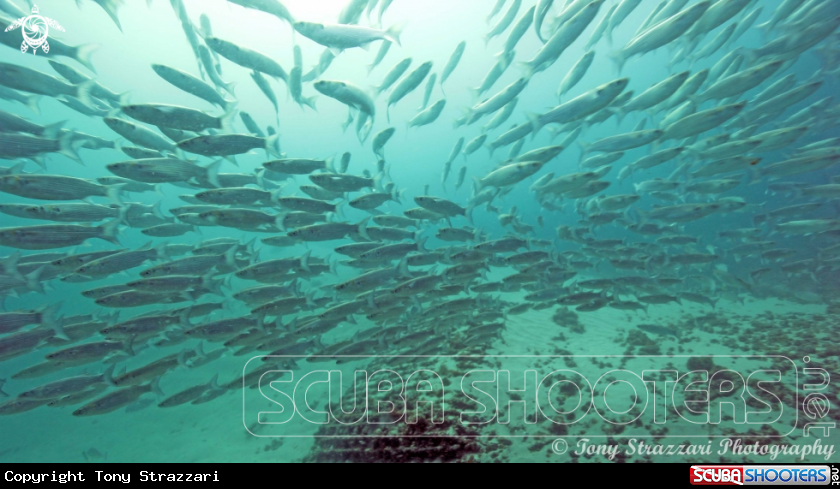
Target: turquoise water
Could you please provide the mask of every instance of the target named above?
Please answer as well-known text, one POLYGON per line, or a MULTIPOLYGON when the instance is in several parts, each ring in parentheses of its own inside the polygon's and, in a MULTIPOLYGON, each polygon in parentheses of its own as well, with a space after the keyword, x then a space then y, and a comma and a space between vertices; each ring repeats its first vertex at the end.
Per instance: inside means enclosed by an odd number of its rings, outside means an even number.
MULTIPOLYGON (((402 27, 400 41, 369 74, 368 69, 383 41, 345 50, 315 80, 345 80, 369 93, 401 59, 412 58, 407 74, 429 60, 437 80, 459 42, 467 42, 463 57, 443 86, 434 85, 427 105, 446 99, 441 116, 428 126, 407 128, 422 104, 427 79, 388 110, 389 91, 378 96, 369 136, 361 142, 353 124, 343 131, 348 106, 317 91, 312 80, 302 82, 302 96, 315 98, 316 111, 292 101, 286 82, 265 75, 279 103, 279 115, 248 74, 252 71, 220 56, 221 79, 234 84, 233 94, 217 91, 251 116, 265 135, 271 125, 279 135, 279 152, 256 149, 221 162, 220 173, 260 174, 262 187, 283 197, 308 197, 299 187, 312 184, 305 173, 284 179, 259 172, 264 162, 280 158, 335 159, 351 153, 347 174, 371 177, 402 192, 401 202, 386 201, 374 214, 348 206, 333 220, 355 224, 377 215, 402 216, 425 193, 471 208, 469 215, 422 221, 414 228, 437 255, 409 273, 447 276, 414 297, 401 296, 381 308, 365 297, 336 324, 308 323, 316 316, 365 292, 387 293, 412 276, 390 277, 373 287, 336 297, 334 287, 369 270, 349 267, 335 248, 365 239, 355 234, 328 241, 271 246, 262 240, 285 235, 281 229, 246 230, 206 223, 183 235, 163 238, 141 234, 142 227, 120 226, 120 247, 136 251, 146 244, 191 245, 217 238, 238 239, 236 269, 275 259, 309 256, 312 264, 336 263, 335 271, 293 265, 287 273, 255 283, 218 266, 212 279, 222 281, 221 293, 187 297, 170 290, 159 301, 178 299, 178 303, 104 309, 79 291, 138 280, 141 271, 167 260, 160 257, 91 281, 70 269, 43 283, 44 294, 17 285, 4 288, 5 311, 36 309, 60 303, 56 321, 68 329, 71 316, 92 314, 107 326, 140 315, 208 303, 221 304, 218 311, 161 327, 157 335, 134 338, 134 356, 103 358, 32 378, 13 378, 65 344, 43 342, 4 358, 0 367, 8 402, 40 385, 77 375, 96 375, 115 363, 115 376, 197 347, 196 338, 174 345, 159 344, 164 335, 222 319, 246 317, 251 321, 225 335, 203 338, 205 354, 222 347, 222 355, 200 366, 185 357, 158 376, 163 398, 150 392, 110 413, 82 418, 72 414, 91 400, 126 388, 99 383, 105 391, 79 404, 59 408, 46 405, 0 418, 9 443, 0 448, 1 461, 268 461, 403 460, 394 454, 414 453, 410 460, 571 461, 570 454, 553 451, 552 440, 564 436, 571 446, 583 437, 643 438, 706 445, 708 436, 762 440, 778 431, 775 444, 808 444, 800 435, 804 417, 792 418, 804 401, 803 378, 785 377, 786 393, 800 391, 800 397, 783 396, 781 421, 761 418, 755 426, 678 423, 664 433, 651 416, 622 430, 598 417, 570 426, 491 423, 457 432, 444 456, 417 442, 401 450, 374 439, 365 451, 330 435, 452 435, 456 428, 424 431, 396 424, 386 434, 368 426, 354 432, 303 422, 287 426, 259 425, 257 412, 277 407, 277 394, 260 396, 238 383, 251 357, 270 354, 300 355, 295 365, 277 364, 297 379, 313 369, 391 368, 403 373, 418 365, 439 372, 456 386, 469 369, 513 370, 540 369, 541 377, 557 368, 577 369, 593 382, 611 369, 692 368, 691 355, 784 355, 797 368, 837 369, 835 341, 838 231, 837 187, 808 192, 812 187, 836 184, 837 141, 801 149, 838 136, 836 102, 838 37, 828 27, 821 41, 795 54, 803 17, 816 28, 830 24, 840 11, 833 2, 807 1, 773 29, 758 29, 790 1, 749 1, 738 13, 696 40, 695 54, 760 7, 754 26, 704 59, 679 59, 679 51, 689 45, 690 32, 654 51, 628 59, 620 73, 610 56, 630 42, 660 2, 642 0, 613 31, 593 44, 594 61, 579 82, 558 100, 558 86, 584 53, 594 31, 615 4, 631 2, 604 1, 592 23, 548 68, 528 78, 509 119, 487 133, 487 144, 509 129, 612 80, 628 77, 625 93, 639 94, 677 72, 716 72, 696 93, 701 94, 725 76, 717 63, 740 56, 740 73, 765 62, 782 61, 780 68, 753 88, 699 105, 698 111, 745 101, 745 114, 767 88, 791 75, 786 91, 819 81, 817 89, 779 114, 753 120, 758 126, 745 135, 737 117, 686 138, 662 139, 625 150, 597 180, 610 183, 605 190, 578 198, 537 192, 531 186, 550 172, 556 177, 597 169, 580 167, 583 147, 634 130, 668 129, 662 104, 620 117, 618 104, 563 126, 554 123, 524 138, 519 154, 568 141, 567 147, 534 175, 500 189, 490 205, 470 206, 475 183, 516 156, 509 146, 456 156, 443 186, 444 165, 460 137, 467 143, 482 134, 493 113, 470 125, 454 124, 472 107, 528 74, 523 64, 543 47, 531 25, 516 45, 512 63, 480 99, 472 94, 496 63, 510 32, 534 2, 523 1, 510 27, 485 45, 485 36, 514 3, 510 0, 488 24, 492 1, 395 1, 378 21, 380 4, 359 23, 379 28, 402 27), (692 176, 718 159, 687 150, 663 164, 619 178, 628 166, 651 153, 726 134, 737 142, 775 129, 803 127, 802 135, 768 150, 755 146, 736 154, 744 159, 732 172, 692 176), (258 330, 254 307, 233 295, 264 283, 290 284, 294 279, 309 302, 258 330), (512 234, 544 254, 534 259, 520 256, 525 247, 485 255, 473 274, 456 275, 457 252, 512 234), (206 383, 216 375, 225 392, 208 385, 194 397, 220 395, 209 403, 163 408, 156 405, 181 390, 206 383), (659 218, 663 206, 728 204, 699 219, 659 218), (224 346, 225 341, 251 329, 269 339, 289 341, 281 348, 224 346), (308 362, 303 356, 336 353, 330 346, 346 341, 346 355, 379 355, 375 360, 308 362), (637 193, 639 201, 602 216, 596 198, 637 193), (820 149, 812 171, 782 171, 772 166, 820 149), (719 193, 691 192, 692 183, 734 178, 732 189, 719 193), (479 235, 475 241, 451 242, 435 237, 448 224, 479 235), (396 127, 380 163, 371 146, 375 134, 396 127), (527 268, 528 280, 481 293, 480 285, 502 281, 527 268), (654 196, 642 184, 658 178, 674 182, 665 199, 654 196), (397 355, 479 355, 476 360, 391 358, 397 355), (807 202, 821 204, 811 212, 767 213, 807 202), (537 359, 534 355, 593 355, 595 359, 537 359), (525 296, 543 289, 555 295, 538 301, 525 296), (473 301, 451 313, 444 312, 453 300, 473 301), (755 230, 729 239, 718 233, 749 228, 755 230), (652 224, 663 228, 654 235, 635 232, 652 224), (680 236, 688 240, 668 245, 659 238, 680 236), (567 297, 586 292, 594 295, 577 303, 567 297), (757 50, 790 42, 764 56, 757 50), (651 360, 614 356, 665 355, 651 360), (398 310, 384 321, 374 313, 398 310), (463 167, 465 183, 454 189, 463 167)), ((73 137, 82 165, 57 152, 40 157, 42 167, 30 160, 4 159, 3 168, 26 160, 23 171, 91 179, 114 176, 105 165, 132 159, 118 149, 133 145, 103 123, 102 115, 141 123, 120 112, 120 105, 156 103, 180 105, 221 117, 224 111, 169 84, 150 67, 162 63, 200 77, 199 64, 170 1, 128 2, 117 10, 121 31, 97 2, 39 2, 40 14, 57 21, 66 32, 48 34, 70 46, 97 44, 91 56, 95 74, 73 59, 2 48, 0 61, 58 76, 48 62, 51 58, 75 67, 121 97, 97 116, 82 115, 48 95, 40 95, 37 113, 19 103, 0 99, 0 109, 43 126, 64 120, 64 129, 90 134, 114 144, 114 148, 81 148, 79 136, 73 137)), ((183 6, 198 33, 202 14, 211 21, 213 36, 265 54, 290 72, 295 65, 294 46, 300 47, 304 76, 317 65, 325 49, 275 16, 220 0, 183 0, 183 6)), ((191 204, 180 198, 203 191, 194 182, 160 183, 156 192, 122 193, 121 203, 159 204, 165 220, 176 222, 169 210, 191 204)), ((334 23, 347 2, 330 0, 284 1, 296 21, 334 23)), ((51 252, 74 254, 117 247, 93 238, 82 245, 39 251, 2 246, 3 257, 51 252)), ((717 358, 712 364, 745 374, 777 363, 741 358, 717 358)), ((564 6, 588 3, 554 1, 542 27, 547 37, 564 6)), ((172 155, 205 166, 221 158, 180 151, 172 155)), ((3 228, 49 224, 2 214, 3 228)), ((717 454, 683 458, 628 456, 627 460, 719 460, 717 454)), ((219 133, 249 133, 239 114, 219 133)), ((48 326, 38 321, 0 335, 0 340, 48 326)), ((836 418, 837 387, 824 389, 831 419, 836 418)), ((0 203, 39 203, 7 192, 0 203)), ((273 203, 254 207, 272 215, 289 211, 273 203)), ((398 267, 401 255, 368 267, 398 267)), ((349 201, 373 190, 365 187, 340 197, 349 201)), ((106 339, 93 331, 74 345, 106 339)), ((748 461, 768 461, 766 455, 746 456, 748 461)), ((20 30, 0 34, 20 40, 20 30)), ((323 390, 314 405, 329 402, 323 390)), ((383 244, 414 241, 385 238, 383 244)), ((675 14, 697 5, 691 0, 675 14)))

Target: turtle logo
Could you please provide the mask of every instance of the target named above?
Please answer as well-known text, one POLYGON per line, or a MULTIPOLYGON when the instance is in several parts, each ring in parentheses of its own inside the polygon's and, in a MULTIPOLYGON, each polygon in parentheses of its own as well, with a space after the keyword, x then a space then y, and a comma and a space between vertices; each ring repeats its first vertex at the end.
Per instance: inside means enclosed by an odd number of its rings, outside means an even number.
POLYGON ((47 41, 50 26, 63 32, 65 30, 55 20, 39 15, 39 10, 37 6, 32 6, 31 15, 14 21, 4 30, 8 32, 22 26, 23 41, 21 45, 21 51, 25 54, 30 46, 34 55, 40 46, 44 53, 49 53, 49 45, 47 41))

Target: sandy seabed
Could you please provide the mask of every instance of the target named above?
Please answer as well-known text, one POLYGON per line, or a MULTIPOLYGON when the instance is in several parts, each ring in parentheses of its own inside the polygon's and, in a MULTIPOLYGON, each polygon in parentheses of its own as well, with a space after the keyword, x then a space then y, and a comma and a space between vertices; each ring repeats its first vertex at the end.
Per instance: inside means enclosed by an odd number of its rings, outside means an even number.
MULTIPOLYGON (((678 370, 687 371, 686 360, 693 355, 719 355, 719 366, 753 368, 741 359, 726 359, 726 355, 788 355, 802 375, 802 345, 788 346, 751 342, 750 330, 737 331, 767 318, 785 328, 790 320, 837 322, 837 315, 826 315, 826 305, 803 305, 771 299, 747 300, 745 304, 721 301, 716 309, 688 303, 651 307, 648 314, 607 309, 578 314, 578 326, 559 325, 552 319, 556 308, 509 317, 502 337, 487 354, 507 356, 487 361, 512 372, 534 369, 544 374, 557 369, 572 369, 593 380, 615 367, 636 371, 665 368, 668 361, 678 370), (653 357, 622 359, 627 353, 638 354, 640 346, 627 343, 629 333, 638 340, 638 324, 666 325, 680 331, 680 340, 669 335, 645 334, 652 341, 643 352, 657 351, 674 358, 653 357), (568 362, 568 358, 538 358, 547 355, 582 355, 568 362)), ((120 410, 101 416, 78 418, 71 416, 72 408, 55 409, 44 407, 1 419, 5 441, 0 451, 0 462, 85 462, 83 452, 95 447, 110 462, 298 462, 319 449, 312 437, 285 438, 269 436, 280 432, 250 426, 258 436, 250 434, 243 421, 243 392, 237 389, 210 403, 165 409, 151 407, 131 413, 120 410)), ((718 453, 731 428, 744 445, 768 443, 756 433, 768 434, 769 425, 724 427, 683 423, 662 428, 647 420, 617 432, 613 426, 590 414, 584 421, 557 432, 544 423, 528 427, 496 424, 483 428, 478 442, 482 452, 471 457, 485 461, 593 462, 600 461, 769 462, 800 461, 794 454, 764 455, 718 453), (675 453, 671 455, 639 454, 639 441, 675 453), (569 448, 562 455, 554 441, 561 437, 569 448), (687 445, 706 453, 680 455, 687 445), (588 444, 595 454, 581 453, 588 444), (610 457, 609 449, 618 453, 610 457)), ((206 381, 217 371, 222 383, 235 379, 249 358, 228 356, 201 368, 173 370, 160 384, 166 394, 206 381)), ((793 410, 788 408, 773 427, 792 434, 773 439, 775 445, 812 445, 818 436, 803 438, 800 427, 794 430, 793 410)), ((832 351, 830 330, 817 334, 809 366, 835 367, 837 358, 820 358, 820 354, 832 351)), ((51 377, 27 381, 10 381, 5 387, 10 394, 55 379, 51 377)), ((148 349, 132 360, 139 366, 160 356, 148 349)), ((837 445, 840 439, 833 430, 827 438, 819 438, 823 449, 837 445)), ((825 390, 832 404, 830 412, 836 412, 836 386, 825 390)), ((826 452, 805 457, 807 462, 824 462, 826 452)), ((339 327, 329 335, 337 339, 348 334, 339 327)), ((25 357, 14 363, 30 365, 38 359, 25 357)), ((348 373, 361 362, 341 366, 348 373)), ((319 368, 336 368, 330 363, 321 363, 319 368)), ((828 461, 840 460, 835 451, 828 461)), ((789 337, 796 337, 796 331, 787 331, 789 337)), ((316 426, 312 424, 310 434, 316 434, 316 426)))

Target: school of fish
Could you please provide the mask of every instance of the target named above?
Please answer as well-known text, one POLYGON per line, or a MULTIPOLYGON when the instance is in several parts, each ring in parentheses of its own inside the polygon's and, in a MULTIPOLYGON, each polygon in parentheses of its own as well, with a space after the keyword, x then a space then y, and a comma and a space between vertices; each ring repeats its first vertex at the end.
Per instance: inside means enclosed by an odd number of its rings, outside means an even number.
MULTIPOLYGON (((412 23, 383 21, 393 0, 349 0, 331 25, 299 19, 278 0, 228 0, 232 6, 276 18, 279 27, 295 32, 294 66, 282 66, 256 46, 245 46, 214 36, 209 17, 189 15, 186 0, 169 0, 197 62, 192 66, 151 65, 147 70, 190 96, 218 107, 216 111, 132 99, 129 86, 107 88, 97 81, 92 46, 70 46, 51 36, 43 72, 17 64, 12 50, 21 50, 19 31, 1 35, 0 96, 16 109, 0 112, 0 192, 16 203, 0 203, 0 214, 28 220, 26 225, 0 228, 2 311, 0 315, 0 365, 26 355, 38 359, 22 370, 4 370, 0 391, 0 416, 66 406, 74 416, 201 404, 256 384, 267 371, 299 368, 289 359, 268 358, 243 376, 220 380, 212 364, 223 358, 292 354, 327 363, 330 355, 432 355, 487 351, 506 331, 509 316, 560 307, 590 314, 607 307, 645 316, 650 308, 690 302, 714 309, 718 302, 770 296, 822 303, 836 291, 840 257, 840 178, 830 176, 840 161, 840 108, 833 96, 817 96, 840 75, 840 2, 833 0, 783 0, 771 3, 758 0, 496 0, 486 16, 486 39, 453 39, 451 56, 417 60, 399 37, 412 23), (332 156, 283 153, 281 132, 238 109, 236 93, 262 92, 278 122, 329 104, 347 106, 347 120, 324 122, 354 131, 364 150, 332 156), (401 151, 394 134, 432 124, 451 126, 451 140, 432 142, 453 148, 436 181, 420 183, 427 191, 411 196, 390 174, 389 157, 401 151), (494 57, 497 61, 474 92, 476 102, 453 117, 445 95, 459 89, 447 82, 465 57, 494 57), (95 134, 29 121, 41 98, 53 98, 86 118, 102 120, 109 131, 95 134), (517 105, 532 80, 557 63, 565 67, 555 93, 542 94, 548 108, 536 114, 517 105), (328 69, 343 52, 372 45, 369 80, 341 80, 328 69), (671 75, 651 86, 628 88, 640 61, 655 52, 669 52, 671 75), (89 151, 109 151, 112 157, 96 180, 72 177, 72 168, 51 163, 52 153, 83 162, 89 151), (206 366, 207 382, 163 393, 160 379, 206 366), (633 120, 635 130, 600 139, 589 136, 591 127, 633 120), (789 70, 800 59, 817 55, 824 67, 806 80, 789 70), (395 121, 390 110, 413 94, 420 104, 411 120, 395 121), (592 65, 610 65, 616 79, 597 86, 586 83, 592 65), (7 308, 24 294, 40 294, 44 306, 34 309, 7 308), (120 236, 131 227, 149 238, 145 246, 124 247, 120 236), (712 216, 727 224, 706 235, 685 231, 712 216), (756 49, 736 47, 739 37, 758 32, 766 41, 756 49), (521 38, 532 31, 541 42, 535 53, 516 49, 521 38), (304 63, 299 44, 322 46, 321 59, 304 63), (75 297, 51 295, 51 282, 76 284, 75 297), (180 194, 183 205, 162 209, 161 192, 180 194), (533 148, 533 138, 547 130, 558 144, 533 148), (237 157, 264 155, 261 165, 237 167, 237 157), (86 304, 87 314, 62 314, 67 302, 86 304), (346 339, 330 343, 321 337, 339 327, 346 339), (473 223, 478 216, 499 221, 491 231, 473 223), (226 237, 202 239, 206 228, 224 229, 226 237), (519 70, 508 86, 496 83, 505 72, 519 70), (354 171, 358 161, 375 161, 375 170, 354 171), (483 126, 479 137, 463 135, 476 122, 483 126), (585 45, 578 59, 567 54, 575 43, 585 45), (624 154, 642 148, 645 155, 633 160, 624 154), (144 365, 126 369, 125 362, 140 358, 144 365), (640 25, 626 25, 645 8, 640 25), (193 232, 188 244, 170 241, 193 232), (541 214, 517 211, 537 204, 541 214), (649 178, 652 168, 667 177, 649 178)), ((5 29, 30 13, 9 0, 2 0, 0 26, 5 29)), ((121 30, 118 0, 96 0, 121 30)))

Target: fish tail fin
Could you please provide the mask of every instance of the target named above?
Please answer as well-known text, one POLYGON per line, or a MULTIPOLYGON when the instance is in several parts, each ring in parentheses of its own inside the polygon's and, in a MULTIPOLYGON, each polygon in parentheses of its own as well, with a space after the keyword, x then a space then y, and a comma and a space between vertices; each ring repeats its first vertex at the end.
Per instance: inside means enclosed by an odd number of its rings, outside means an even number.
POLYGON ((22 174, 25 167, 25 162, 21 162, 14 165, 8 169, 10 175, 22 174))
POLYGON ((770 20, 761 24, 755 26, 754 28, 760 31, 763 38, 767 40, 767 38, 774 27, 774 25, 772 25, 770 20))
POLYGON ((128 208, 128 206, 125 206, 121 205, 118 210, 118 215, 116 218, 120 223, 125 225, 129 225, 127 218, 128 208))
POLYGON ((224 160, 220 159, 205 167, 206 173, 206 177, 209 182, 217 188, 221 187, 218 178, 219 169, 223 161, 224 160))
POLYGON ((225 263, 228 267, 232 268, 236 268, 236 253, 238 249, 237 245, 232 246, 225 252, 224 257, 225 263))
POLYGON ((26 275, 23 277, 26 283, 27 289, 36 292, 43 294, 46 293, 41 282, 40 277, 45 267, 42 266, 26 275))
POLYGON ((40 115, 40 108, 38 104, 39 100, 39 96, 35 95, 26 96, 24 104, 31 110, 36 114, 40 115))
POLYGON ((286 232, 285 220, 286 214, 281 214, 276 216, 275 215, 274 223, 281 232, 286 232))
POLYGON ((109 116, 116 117, 119 112, 119 108, 130 104, 130 98, 131 90, 130 90, 123 93, 119 94, 119 98, 117 103, 117 107, 113 107, 111 111, 109 111, 109 116))
MULTIPOLYGON (((44 126, 43 137, 49 139, 57 139, 60 137, 62 128, 67 121, 66 120, 44 126)), ((67 132, 72 135, 72 132, 68 131, 67 132)))
POLYGON ((412 278, 412 277, 408 268, 407 257, 403 257, 400 261, 398 265, 399 276, 406 278, 412 278))
MULTIPOLYGON (((188 329, 192 327, 190 320, 190 315, 192 311, 192 306, 189 306, 182 311, 179 315, 178 320, 179 318, 179 325, 181 328, 188 329)), ((196 350, 200 350, 200 343, 199 345, 196 350)))
POLYGON ((209 390, 214 391, 220 391, 224 390, 224 388, 218 384, 218 373, 216 373, 207 385, 209 390))
POLYGON ((699 110, 700 106, 708 99, 704 98, 702 93, 700 94, 695 94, 689 95, 685 98, 689 101, 694 105, 697 110, 699 110))
POLYGON ((309 250, 301 257, 300 262, 301 267, 304 271, 309 272, 311 271, 309 264, 309 259, 311 254, 311 250, 309 250))
POLYGON ((168 246, 169 242, 165 241, 158 245, 154 249, 156 252, 156 259, 160 261, 170 261, 171 259, 168 252, 168 246))
POLYGON ((112 387, 116 385, 114 381, 113 376, 114 371, 116 364, 111 364, 102 374, 103 379, 105 383, 112 387))
POLYGON ((155 394, 158 398, 162 398, 166 396, 165 395, 162 390, 161 390, 159 385, 161 377, 157 377, 151 382, 150 387, 151 392, 155 394))
POLYGON ((521 68, 522 72, 523 78, 530 80, 533 75, 535 71, 535 67, 533 66, 531 62, 526 61, 522 62, 517 62, 518 66, 521 68))
POLYGON ((325 164, 325 168, 328 172, 333 173, 338 173, 338 172, 335 167, 334 160, 335 162, 335 156, 333 153, 333 155, 324 160, 325 164))
POLYGON ((367 224, 370 219, 370 215, 364 219, 358 224, 357 229, 358 234, 368 241, 372 241, 367 231, 367 224))
POLYGON ((223 87, 231 96, 236 97, 235 93, 235 89, 237 85, 237 83, 233 82, 226 82, 228 83, 223 83, 223 87))
POLYGON ((237 100, 233 100, 223 99, 223 104, 222 102, 221 107, 227 114, 227 112, 232 110, 237 107, 239 102, 237 100))
POLYGON ((98 227, 101 233, 99 237, 102 239, 110 242, 117 245, 120 245, 119 238, 120 231, 119 230, 119 226, 122 222, 120 218, 118 218, 113 220, 98 227))
POLYGON ((384 186, 383 182, 391 181, 390 173, 389 175, 390 166, 386 164, 382 171, 378 173, 374 176, 373 181, 374 185, 374 189, 378 191, 384 191, 384 186))
POLYGON ((137 335, 133 335, 127 339, 123 344, 123 348, 122 349, 131 356, 135 356, 137 354, 136 353, 133 348, 135 339, 136 339, 137 335))
POLYGON ((292 283, 291 285, 294 297, 299 298, 302 296, 302 281, 297 278, 295 278, 292 283))
POLYGON ((387 29, 384 36, 387 40, 395 43, 400 46, 401 46, 400 36, 406 24, 405 22, 401 22, 394 25, 387 29))
POLYGON ((589 151, 590 144, 584 142, 580 140, 577 141, 577 142, 581 150, 581 152, 579 160, 579 166, 585 159, 585 158, 589 151))
POLYGON ((526 112, 526 116, 531 124, 532 130, 531 135, 533 140, 537 134, 544 125, 540 121, 540 114, 530 112, 526 112))
POLYGON ((128 184, 117 184, 107 186, 106 191, 106 197, 118 205, 122 205, 121 194, 124 187, 128 184))
POLYGON ((95 80, 91 79, 74 86, 76 87, 76 92, 75 96, 81 103, 87 107, 91 108, 95 107, 90 95, 91 90, 95 87, 97 82, 95 80))
POLYGON ((394 189, 391 196, 391 200, 401 205, 402 203, 401 198, 403 195, 406 189, 402 189, 400 190, 394 189))
MULTIPOLYGON (((650 220, 648 213, 648 211, 643 211, 635 208, 631 210, 634 214, 636 224, 640 227, 645 224, 650 220)), ((638 184, 633 184, 636 188, 638 192, 638 184)))
POLYGON ((615 63, 618 74, 622 72, 627 59, 622 55, 620 51, 611 53, 607 56, 615 63))
POLYGON ((318 97, 316 96, 312 96, 310 97, 303 97, 302 102, 303 100, 303 104, 311 108, 313 111, 318 112, 315 103, 318 97))
POLYGON ((97 2, 105 11, 115 24, 122 33, 123 31, 120 21, 117 14, 118 14, 117 10, 120 4, 112 1, 106 1, 104 2, 97 2))
POLYGON ((88 44, 81 45, 75 48, 75 52, 73 58, 78 62, 87 68, 92 72, 96 74, 97 73, 91 61, 91 56, 94 51, 99 48, 99 44, 92 43, 88 44))
POLYGON ((420 238, 417 242, 417 251, 423 253, 427 253, 428 249, 425 247, 425 243, 426 243, 428 239, 427 237, 422 237, 424 238, 420 238))
MULTIPOLYGON (((304 298, 307 306, 312 307, 317 307, 316 303, 314 302, 315 298, 314 291, 310 290, 305 294, 304 298)), ((297 329, 292 327, 291 331, 295 331, 297 329)), ((292 324, 293 326, 294 324, 294 320, 292 324)), ((296 317, 295 320, 297 319, 296 317)))
POLYGON ((23 277, 18 270, 17 265, 21 255, 18 251, 2 260, 0 263, 5 274, 12 276, 17 279, 23 280, 23 277))
POLYGON ((491 144, 485 144, 484 146, 489 152, 489 156, 491 159, 496 149, 496 147, 491 144))
POLYGON ((623 108, 624 107, 613 110, 612 112, 616 115, 617 119, 618 125, 620 125, 629 112, 625 109, 623 108))
POLYGON ((84 166, 84 164, 80 158, 73 144, 73 138, 74 134, 72 131, 68 131, 60 135, 58 140, 59 146, 59 153, 64 155, 76 162, 84 166))
POLYGON ((238 114, 238 110, 236 110, 237 102, 235 102, 226 104, 225 109, 225 114, 220 117, 220 125, 219 129, 225 132, 231 132, 232 127, 235 116, 238 114))
POLYGON ((282 191, 284 190, 284 187, 281 187, 274 190, 270 191, 270 198, 269 200, 275 204, 279 205, 279 199, 282 195, 282 191))
POLYGON ((266 154, 270 157, 272 155, 279 157, 282 157, 280 148, 279 139, 279 133, 267 137, 265 147, 266 154))
POLYGON ((473 176, 472 175, 473 183, 473 196, 477 195, 482 189, 483 186, 481 182, 477 177, 473 176))
POLYGON ((155 217, 166 220, 167 218, 163 213, 161 210, 162 202, 163 201, 159 201, 152 205, 151 212, 155 217))
POLYGON ((743 66, 755 66, 758 60, 758 56, 754 50, 746 49, 740 48, 742 49, 736 49, 736 52, 739 51, 744 55, 744 62, 743 66))
POLYGON ((202 287, 210 291, 214 294, 219 296, 224 297, 224 293, 221 288, 224 283, 224 280, 213 280, 215 272, 211 270, 201 278, 202 283, 202 287))
POLYGON ((48 307, 41 311, 41 324, 54 330, 56 338, 68 341, 71 339, 66 335, 61 322, 55 315, 62 305, 62 301, 48 307))

